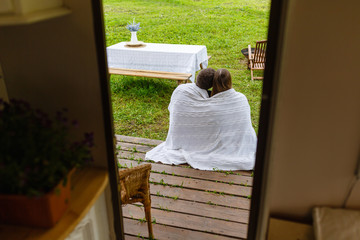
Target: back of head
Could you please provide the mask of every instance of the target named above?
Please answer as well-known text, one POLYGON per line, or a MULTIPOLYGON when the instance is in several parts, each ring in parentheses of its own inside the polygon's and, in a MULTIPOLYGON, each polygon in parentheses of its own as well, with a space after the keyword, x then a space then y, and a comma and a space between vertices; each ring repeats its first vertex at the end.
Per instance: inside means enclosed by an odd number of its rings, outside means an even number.
POLYGON ((218 69, 215 73, 213 83, 213 87, 212 91, 211 96, 213 96, 218 93, 221 92, 228 90, 232 88, 232 80, 230 72, 226 69, 218 69))
POLYGON ((202 70, 201 70, 198 75, 196 79, 196 84, 198 87, 206 90, 212 87, 213 83, 214 73, 215 75, 215 70, 211 68, 207 68, 202 70))

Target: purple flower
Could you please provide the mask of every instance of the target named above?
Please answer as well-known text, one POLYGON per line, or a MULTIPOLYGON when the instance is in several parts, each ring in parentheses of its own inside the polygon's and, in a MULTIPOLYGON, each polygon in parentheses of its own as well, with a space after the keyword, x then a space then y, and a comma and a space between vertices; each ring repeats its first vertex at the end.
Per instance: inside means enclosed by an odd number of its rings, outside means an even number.
POLYGON ((12 187, 5 186, 7 193, 23 193, 32 196, 47 192, 53 187, 52 184, 62 177, 69 168, 86 164, 93 160, 91 154, 90 148, 94 145, 94 133, 87 132, 81 140, 76 142, 71 141, 73 135, 69 127, 78 126, 78 122, 74 120, 69 119, 67 115, 68 109, 63 109, 50 117, 40 109, 31 108, 27 102, 21 100, 13 99, 9 102, 0 99, 0 133, 0 146, 7 146, 1 149, 1 154, 8 157, 0 159, 0 172, 11 171, 15 174, 4 175, 0 175, 0 189, 3 188, 4 183, 9 182, 14 183, 12 187), (5 182, 4 177, 8 177, 5 182), (9 176, 13 178, 8 180, 9 176))
POLYGON ((44 126, 47 127, 51 127, 52 123, 52 121, 48 119, 45 121, 45 122, 44 126))
POLYGON ((56 120, 61 121, 62 117, 62 112, 61 111, 57 111, 56 114, 56 120))
POLYGON ((26 181, 25 179, 20 179, 19 182, 19 186, 21 187, 25 185, 26 181))
POLYGON ((48 118, 48 114, 45 113, 39 109, 35 109, 35 114, 41 118, 48 118))
POLYGON ((14 99, 10 99, 10 103, 15 105, 19 107, 25 107, 26 109, 30 109, 30 104, 27 102, 23 100, 14 99))
POLYGON ((89 163, 94 161, 93 157, 89 157, 84 159, 85 163, 89 163))
POLYGON ((70 123, 75 127, 78 127, 79 125, 78 121, 74 120, 70 123))
POLYGON ((94 146, 94 133, 92 132, 90 133, 86 133, 84 134, 85 138, 83 142, 85 144, 89 147, 90 147, 90 148, 94 146))

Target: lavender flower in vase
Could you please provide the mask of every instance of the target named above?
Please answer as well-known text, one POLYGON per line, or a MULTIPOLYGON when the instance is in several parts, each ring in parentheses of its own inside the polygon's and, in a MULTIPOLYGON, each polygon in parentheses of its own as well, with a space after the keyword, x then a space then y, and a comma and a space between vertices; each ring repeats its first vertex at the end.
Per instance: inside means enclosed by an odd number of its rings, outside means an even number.
POLYGON ((131 43, 138 43, 137 36, 137 32, 140 28, 140 23, 135 23, 135 17, 132 24, 128 24, 126 27, 131 33, 131 43))

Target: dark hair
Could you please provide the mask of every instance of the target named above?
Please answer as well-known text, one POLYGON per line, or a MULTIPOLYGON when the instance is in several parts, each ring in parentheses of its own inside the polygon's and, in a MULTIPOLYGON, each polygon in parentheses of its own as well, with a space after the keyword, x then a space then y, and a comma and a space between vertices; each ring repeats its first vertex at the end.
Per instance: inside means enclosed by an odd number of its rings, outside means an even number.
POLYGON ((198 87, 206 90, 212 87, 213 83, 214 73, 215 75, 215 70, 211 68, 207 68, 202 70, 201 70, 198 75, 196 79, 196 84, 198 87))
POLYGON ((218 69, 215 73, 213 83, 213 87, 212 91, 211 96, 213 96, 218 93, 221 92, 228 90, 232 88, 232 80, 230 72, 226 69, 218 69))

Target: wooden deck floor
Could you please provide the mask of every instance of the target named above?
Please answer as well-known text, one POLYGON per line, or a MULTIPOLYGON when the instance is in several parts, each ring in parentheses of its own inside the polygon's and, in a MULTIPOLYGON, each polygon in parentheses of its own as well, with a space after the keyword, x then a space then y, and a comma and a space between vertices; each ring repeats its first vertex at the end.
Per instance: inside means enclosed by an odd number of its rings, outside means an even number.
MULTIPOLYGON (((166 165, 152 162, 152 170, 150 178, 150 183, 152 206, 152 214, 154 235, 156 239, 184 240, 189 239, 193 240, 246 239, 252 187, 252 171, 219 172, 195 170, 186 165, 176 166, 166 165)), ((120 166, 125 167, 136 166, 144 163, 144 154, 162 141, 117 135, 118 162, 120 166)), ((144 213, 142 205, 129 205, 123 206, 125 235, 128 240, 143 238, 148 236, 147 226, 144 222, 144 213)))

